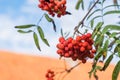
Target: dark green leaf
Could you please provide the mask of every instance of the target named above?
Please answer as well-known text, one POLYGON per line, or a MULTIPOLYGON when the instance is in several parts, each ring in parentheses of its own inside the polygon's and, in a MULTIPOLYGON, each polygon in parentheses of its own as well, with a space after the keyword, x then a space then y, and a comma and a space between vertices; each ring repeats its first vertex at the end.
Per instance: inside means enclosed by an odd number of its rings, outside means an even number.
POLYGON ((117 44, 114 50, 115 53, 119 52, 118 51, 119 46, 120 48, 120 44, 117 44))
POLYGON ((116 65, 113 71, 112 76, 112 80, 117 80, 118 74, 119 76, 120 68, 120 60, 116 65))
POLYGON ((82 0, 82 4, 81 5, 83 11, 84 9, 84 1, 82 0))
POLYGON ((41 27, 39 26, 38 25, 37 29, 39 33, 41 40, 48 46, 50 46, 47 40, 48 39, 45 39, 44 33, 41 27))
POLYGON ((95 70, 96 66, 96 64, 95 62, 92 66, 92 68, 90 72, 88 72, 89 74, 89 78, 91 78, 92 74, 95 70))
POLYGON ((91 28, 93 28, 94 24, 94 20, 91 20, 91 28))
POLYGON ((99 22, 96 26, 92 34, 92 38, 96 37, 95 36, 99 31, 104 23, 103 22, 99 22))
POLYGON ((44 39, 44 33, 41 27, 39 26, 38 25, 37 29, 41 38, 44 39))
POLYGON ((23 29, 28 28, 30 28, 37 25, 31 24, 27 24, 29 25, 25 25, 15 26, 15 28, 23 29))
POLYGON ((61 36, 65 36, 63 34, 63 29, 61 27, 61 36))
POLYGON ((103 53, 101 52, 100 52, 95 56, 95 60, 98 61, 100 57, 101 57, 103 53))
POLYGON ((41 40, 48 46, 50 46, 47 40, 47 38, 46 40, 45 38, 41 40))
POLYGON ((107 8, 112 7, 118 6, 119 8, 120 5, 109 5, 105 7, 104 6, 103 10, 107 8))
POLYGON ((93 14, 97 12, 102 10, 100 9, 98 9, 94 11, 87 17, 87 21, 92 15, 95 15, 93 14))
POLYGON ((103 47, 103 61, 107 56, 107 52, 108 48, 109 44, 108 46, 109 42, 109 39, 108 41, 107 39, 103 47))
POLYGON ((110 35, 109 36, 110 38, 114 38, 117 34, 118 33, 114 32, 110 35))
POLYGON ((116 43, 119 44, 120 44, 120 40, 116 40, 116 43))
POLYGON ((38 38, 37 34, 34 32, 33 35, 34 41, 37 48, 41 51, 38 38))
POLYGON ((120 11, 116 10, 112 10, 114 11, 109 11, 103 14, 105 17, 105 15, 114 14, 120 14, 120 11))
POLYGON ((104 34, 109 30, 120 30, 120 26, 118 25, 106 25, 102 31, 102 34, 104 34))
POLYGON ((113 58, 113 54, 111 55, 110 55, 108 59, 106 61, 102 69, 104 72, 106 69, 109 65, 113 58))
POLYGON ((45 14, 45 18, 46 18, 48 22, 52 22, 54 20, 47 15, 49 14, 45 14))
POLYGON ((78 0, 78 1, 75 8, 78 10, 80 6, 80 5, 83 0, 78 0))
POLYGON ((29 33, 34 31, 31 30, 25 31, 21 30, 18 30, 19 33, 29 33))
POLYGON ((54 20, 52 21, 53 27, 53 29, 56 33, 56 26, 54 20))

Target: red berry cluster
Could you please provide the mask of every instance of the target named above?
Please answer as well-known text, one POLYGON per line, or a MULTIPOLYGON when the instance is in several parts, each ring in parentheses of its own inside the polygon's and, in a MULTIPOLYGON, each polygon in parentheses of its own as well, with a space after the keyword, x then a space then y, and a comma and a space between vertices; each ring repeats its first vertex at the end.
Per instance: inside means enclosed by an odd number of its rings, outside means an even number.
POLYGON ((46 76, 47 80, 54 80, 53 77, 55 76, 54 71, 50 70, 48 70, 46 74, 46 76))
POLYGON ((61 17, 61 15, 65 15, 66 13, 66 0, 39 0, 40 4, 38 5, 40 9, 41 8, 43 10, 47 11, 50 15, 55 16, 53 15, 57 14, 57 17, 61 17))
POLYGON ((79 60, 80 60, 84 63, 85 63, 87 58, 93 58, 94 57, 94 53, 96 52, 95 48, 94 50, 92 46, 93 44, 93 38, 92 40, 91 35, 92 34, 88 33, 86 34, 85 34, 81 36, 79 35, 75 37, 77 38, 73 39, 74 38, 70 37, 69 38, 65 40, 65 38, 64 37, 60 37, 59 39, 59 43, 57 44, 57 48, 58 48, 57 52, 61 57, 72 58, 73 61, 74 59, 74 61, 78 59, 79 60))

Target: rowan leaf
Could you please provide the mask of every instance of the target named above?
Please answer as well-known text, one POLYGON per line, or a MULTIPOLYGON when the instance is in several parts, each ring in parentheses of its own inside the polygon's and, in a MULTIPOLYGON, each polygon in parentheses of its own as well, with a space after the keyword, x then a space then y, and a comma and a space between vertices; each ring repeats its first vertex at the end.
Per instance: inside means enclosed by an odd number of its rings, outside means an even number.
POLYGON ((39 26, 38 25, 37 29, 42 40, 43 38, 44 40, 45 35, 44 37, 44 33, 41 27, 39 26))
POLYGON ((111 14, 120 14, 120 10, 114 10, 110 11, 107 11, 107 12, 103 14, 103 16, 111 14))
POLYGON ((34 32, 33 35, 34 41, 37 48, 41 51, 38 38, 37 34, 34 32))
POLYGON ((111 55, 110 55, 108 59, 106 61, 102 69, 104 72, 106 70, 113 58, 113 54, 111 55))
POLYGON ((48 22, 52 22, 54 20, 47 15, 49 14, 45 14, 45 17, 48 22))
POLYGON ((53 29, 56 33, 56 26, 54 20, 52 21, 53 27, 53 29))
POLYGON ((50 46, 47 40, 44 35, 44 33, 41 27, 39 26, 38 25, 37 29, 41 39, 47 46, 50 46))
POLYGON ((87 20, 93 15, 97 12, 101 11, 101 9, 97 9, 91 13, 87 18, 87 20))
POLYGON ((117 80, 118 76, 120 72, 120 60, 119 60, 114 69, 112 75, 112 80, 117 80))
POLYGON ((105 34, 107 31, 112 30, 120 30, 120 26, 118 25, 106 25, 102 31, 102 34, 105 34))
POLYGON ((27 24, 29 25, 25 25, 15 26, 15 28, 22 29, 30 28, 37 25, 32 24, 27 24))
POLYGON ((18 30, 19 33, 29 33, 34 31, 31 30, 25 31, 21 30, 18 30))
POLYGON ((99 31, 103 25, 104 23, 103 22, 99 22, 95 27, 95 28, 92 34, 92 38, 96 37, 95 36, 99 31))
POLYGON ((80 6, 80 4, 81 4, 83 0, 78 0, 78 1, 75 8, 78 10, 80 6))

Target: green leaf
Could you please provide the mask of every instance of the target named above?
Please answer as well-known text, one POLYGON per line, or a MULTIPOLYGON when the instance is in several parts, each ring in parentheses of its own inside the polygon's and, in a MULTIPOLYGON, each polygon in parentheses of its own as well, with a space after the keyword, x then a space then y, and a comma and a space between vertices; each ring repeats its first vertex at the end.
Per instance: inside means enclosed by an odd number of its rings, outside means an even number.
POLYGON ((92 34, 92 38, 96 37, 95 36, 99 31, 104 23, 103 22, 99 22, 96 26, 92 34))
POLYGON ((94 57, 96 58, 94 58, 97 62, 99 59, 102 55, 102 48, 99 53, 98 51, 98 54, 94 57))
POLYGON ((119 76, 120 68, 120 60, 116 65, 113 71, 112 76, 112 80, 117 80, 118 74, 119 76))
POLYGON ((87 20, 93 15, 95 15, 93 14, 99 11, 101 11, 101 9, 97 9, 91 13, 87 18, 87 20))
POLYGON ((23 29, 30 28, 37 25, 32 24, 27 24, 29 25, 25 25, 15 26, 15 28, 23 29))
POLYGON ((44 37, 44 33, 41 27, 39 26, 38 25, 37 29, 41 38, 44 39, 45 35, 44 37))
POLYGON ((63 29, 61 27, 61 36, 63 37, 64 36, 63 33, 63 29))
POLYGON ((84 1, 82 0, 82 4, 81 5, 83 11, 84 9, 84 1))
POLYGON ((89 21, 94 20, 98 18, 102 17, 103 16, 99 15, 94 17, 89 21))
POLYGON ((118 57, 120 57, 120 44, 117 44, 114 50, 114 52, 118 54, 118 57))
POLYGON ((120 10, 112 10, 114 11, 109 11, 103 14, 103 16, 111 14, 120 14, 120 10))
POLYGON ((78 0, 78 1, 75 8, 78 10, 80 6, 80 5, 83 0, 78 0))
POLYGON ((45 14, 45 17, 48 22, 52 22, 54 20, 47 15, 49 14, 45 14))
POLYGON ((108 36, 111 38, 114 38, 117 34, 118 33, 114 32, 108 36))
POLYGON ((102 31, 102 34, 105 34, 107 31, 112 30, 120 30, 120 26, 118 25, 106 25, 102 31))
POLYGON ((46 18, 48 22, 52 22, 54 31, 56 32, 56 26, 54 20, 47 15, 49 14, 45 14, 45 18, 46 18))
POLYGON ((108 49, 109 40, 106 40, 106 41, 103 47, 103 51, 105 51, 105 53, 108 49))
POLYGON ((102 46, 104 38, 104 35, 100 34, 97 34, 97 36, 95 40, 95 44, 94 42, 95 46, 102 46))
POLYGON ((116 43, 119 44, 120 44, 120 40, 116 40, 116 43))
POLYGON ((94 24, 94 20, 91 20, 91 28, 93 28, 94 24))
POLYGON ((103 60, 107 57, 107 53, 109 44, 109 40, 106 40, 106 41, 103 47, 103 60))
POLYGON ((50 46, 47 40, 48 39, 45 39, 44 33, 41 27, 39 26, 38 25, 37 29, 39 33, 41 40, 48 46, 50 46))
POLYGON ((54 20, 52 21, 53 27, 53 29, 56 33, 56 26, 54 20))
POLYGON ((37 34, 34 32, 33 35, 34 41, 37 48, 41 51, 38 38, 37 34))
POLYGON ((43 38, 45 39, 42 39, 44 43, 48 46, 50 46, 47 40, 48 39, 43 38))
POLYGON ((106 61, 102 69, 104 72, 106 70, 113 58, 113 54, 111 55, 110 55, 108 59, 106 61))
POLYGON ((19 33, 29 33, 34 31, 31 30, 25 31, 21 30, 18 30, 19 33))
POLYGON ((109 5, 103 8, 104 11, 105 9, 111 7, 115 7, 115 6, 119 7, 120 5, 109 5))

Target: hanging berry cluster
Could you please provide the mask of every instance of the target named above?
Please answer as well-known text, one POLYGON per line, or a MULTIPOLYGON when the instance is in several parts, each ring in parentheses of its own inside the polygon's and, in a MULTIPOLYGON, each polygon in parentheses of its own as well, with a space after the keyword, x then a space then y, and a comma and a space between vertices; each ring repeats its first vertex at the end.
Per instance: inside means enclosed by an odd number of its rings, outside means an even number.
POLYGON ((95 48, 94 50, 92 46, 93 44, 93 38, 92 40, 91 35, 92 34, 88 33, 86 34, 85 34, 81 36, 79 35, 75 37, 77 38, 73 39, 74 38, 70 37, 69 38, 65 40, 65 38, 64 37, 60 37, 59 39, 59 43, 57 44, 57 48, 58 48, 57 52, 61 57, 72 58, 73 61, 74 59, 74 61, 78 59, 79 60, 81 60, 84 64, 86 62, 87 58, 93 58, 94 57, 94 53, 96 52, 95 48))
POLYGON ((50 70, 48 70, 46 74, 46 76, 47 80, 54 80, 54 75, 55 77, 54 71, 50 70))
POLYGON ((43 10, 47 11, 50 15, 55 16, 56 13, 57 15, 57 17, 61 17, 61 15, 65 15, 66 13, 66 0, 39 0, 40 4, 38 5, 40 9, 41 8, 43 10))

